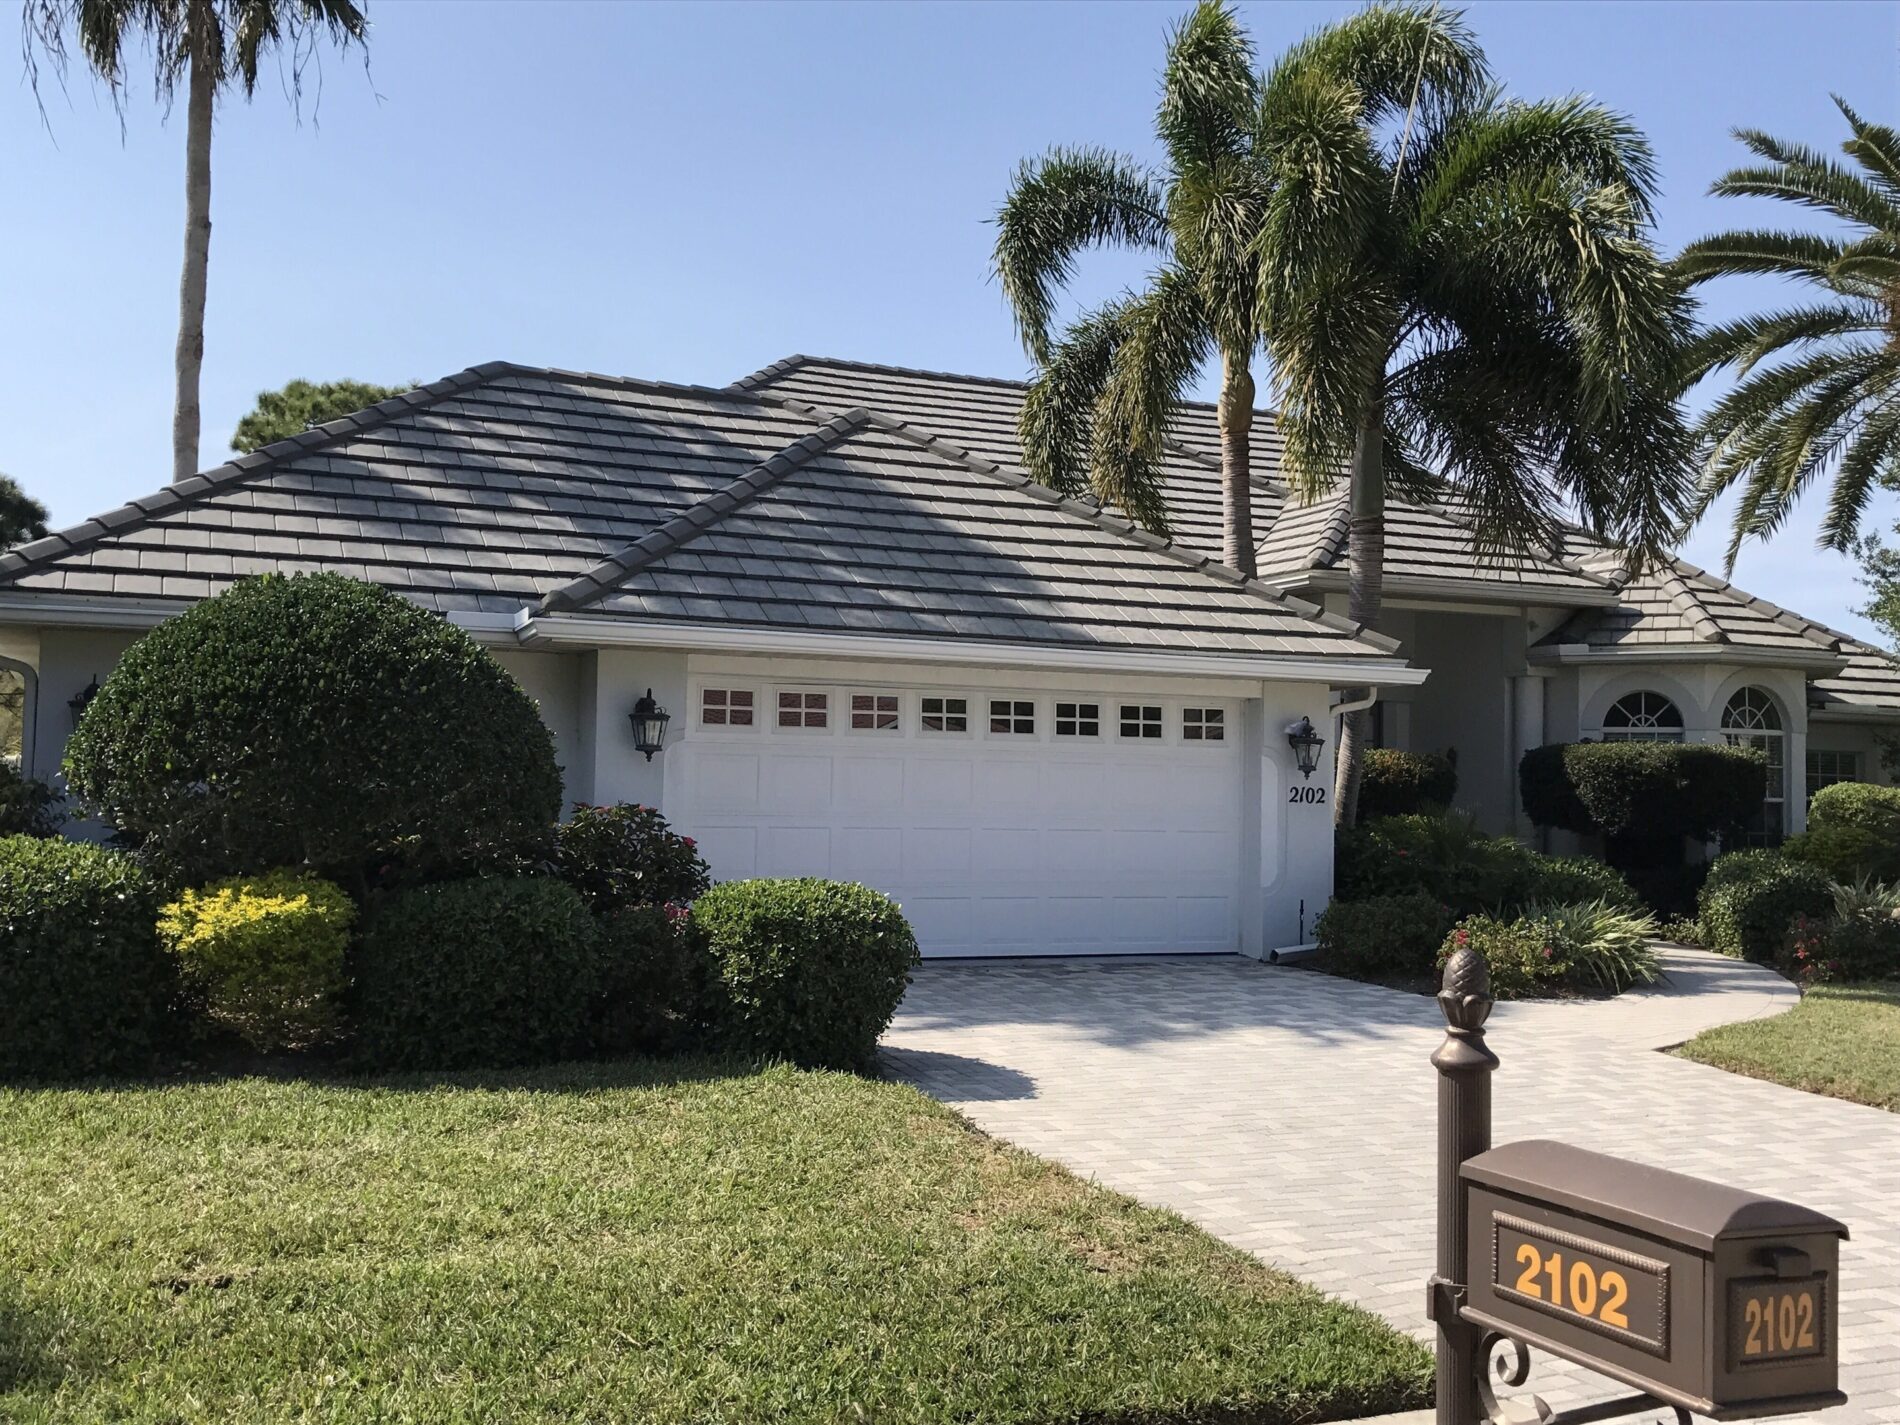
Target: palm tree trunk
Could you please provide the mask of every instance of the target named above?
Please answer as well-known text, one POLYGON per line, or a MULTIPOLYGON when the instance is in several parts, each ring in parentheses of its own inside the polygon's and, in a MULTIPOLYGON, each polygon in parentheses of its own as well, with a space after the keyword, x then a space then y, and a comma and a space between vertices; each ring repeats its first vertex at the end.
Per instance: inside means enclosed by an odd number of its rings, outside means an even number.
POLYGON ((1222 561, 1250 579, 1256 575, 1256 556, 1251 517, 1250 456, 1250 431, 1254 411, 1255 385, 1247 359, 1223 352, 1222 364, 1223 378, 1218 407, 1221 447, 1223 511, 1222 561))
MULTIPOLYGON (((1383 477, 1383 402, 1374 400, 1363 415, 1356 440, 1351 471, 1349 545, 1349 618, 1367 628, 1376 630, 1382 609, 1385 496, 1383 477)), ((1350 826, 1356 822, 1364 751, 1370 740, 1370 711, 1360 711, 1344 716, 1337 752, 1335 810, 1336 825, 1350 826)), ((1351 698, 1365 697, 1365 689, 1354 689, 1351 698)))
MULTIPOLYGON (((201 429, 200 382, 204 351, 204 332, 210 228, 210 155, 216 76, 194 36, 189 75, 186 142, 186 221, 184 261, 180 289, 180 314, 175 357, 176 387, 173 432, 173 483, 180 482, 197 472, 201 429)), ((199 16, 200 5, 193 4, 193 28, 207 21, 199 16)))

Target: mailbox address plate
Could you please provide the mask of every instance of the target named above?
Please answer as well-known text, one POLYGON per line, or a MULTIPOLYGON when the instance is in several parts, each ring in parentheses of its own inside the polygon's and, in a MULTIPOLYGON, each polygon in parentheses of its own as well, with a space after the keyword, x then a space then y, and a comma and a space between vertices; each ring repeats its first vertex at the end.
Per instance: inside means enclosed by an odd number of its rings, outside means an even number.
POLYGON ((1668 1358, 1670 1331, 1670 1265, 1656 1258, 1496 1209, 1491 1213, 1492 1287, 1499 1298, 1534 1309, 1662 1358, 1668 1358))

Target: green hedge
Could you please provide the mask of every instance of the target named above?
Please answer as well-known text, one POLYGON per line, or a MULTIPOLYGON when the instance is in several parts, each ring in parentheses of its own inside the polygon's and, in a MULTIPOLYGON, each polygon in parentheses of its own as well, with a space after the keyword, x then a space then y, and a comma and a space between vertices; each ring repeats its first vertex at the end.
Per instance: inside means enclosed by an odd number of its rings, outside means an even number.
POLYGON ((1708 840, 1738 831, 1761 806, 1766 788, 1766 760, 1755 749, 1699 744, 1630 742, 1551 744, 1525 752, 1518 770, 1523 809, 1535 825, 1616 838, 1633 834, 1658 840, 1677 838, 1708 840))
POLYGON ((18 835, 0 839, 0 1072, 10 1075, 65 1077, 139 1068, 151 1061, 174 1028, 169 1006, 175 983, 154 931, 159 893, 147 873, 127 855, 94 845, 18 835))
POLYGON ((520 841, 544 840, 559 812, 561 783, 551 738, 534 701, 487 652, 447 620, 368 583, 327 574, 249 579, 158 626, 128 649, 87 708, 67 746, 68 780, 83 801, 179 880, 205 880, 288 865, 310 865, 354 888, 368 863, 392 860, 440 872, 520 841))
POLYGON ((200 890, 189 889, 161 909, 158 920, 159 941, 178 963, 184 984, 200 999, 211 1022, 236 1034, 254 1049, 270 1052, 312 1045, 332 1037, 338 1028, 347 950, 357 907, 335 884, 302 870, 284 869, 258 876, 228 879, 200 890))
POLYGON ((1368 822, 1382 817, 1442 810, 1452 804, 1458 782, 1455 762, 1448 755, 1415 753, 1376 747, 1365 753, 1359 797, 1359 820, 1368 822))
POLYGON ((1861 783, 1840 783, 1824 788, 1809 801, 1807 831, 1790 839, 1782 849, 1790 858, 1818 867, 1839 882, 1851 883, 1864 880, 1900 882, 1900 789, 1861 783))
POLYGON ((596 912, 604 913, 635 906, 690 904, 709 887, 709 866, 698 853, 694 839, 673 833, 659 810, 628 802, 604 807, 577 802, 568 821, 555 828, 557 861, 563 878, 585 897, 596 912))
POLYGON ((692 929, 709 960, 705 1007, 715 1044, 729 1051, 819 1067, 860 1068, 867 1065, 905 990, 918 954, 912 931, 895 902, 863 885, 813 879, 733 881, 713 886, 693 907, 692 929))
POLYGON ((600 976, 599 930, 580 895, 557 879, 495 876, 438 883, 395 892, 375 905, 371 927, 359 946, 353 966, 356 1057, 367 1068, 447 1068, 508 1065, 550 1060, 584 1046, 600 976))
POLYGON ((1530 903, 1605 900, 1631 910, 1642 909, 1642 900, 1617 870, 1586 857, 1553 858, 1536 853, 1508 837, 1486 835, 1466 816, 1417 815, 1387 818, 1340 830, 1336 837, 1335 900, 1350 902, 1377 896, 1421 894, 1447 906, 1460 917, 1482 910, 1514 911, 1530 903))
POLYGON ((1432 971, 1436 954, 1452 920, 1449 909, 1430 894, 1412 893, 1331 902, 1316 922, 1317 964, 1326 971, 1351 978, 1373 980, 1428 976, 1432 971))
POLYGON ((599 916, 599 980, 588 1035, 590 1052, 606 1057, 660 1053, 686 1047, 696 1016, 701 990, 701 976, 692 936, 687 931, 683 913, 656 906, 634 906, 599 916))
POLYGON ((1726 853, 1714 862, 1698 896, 1698 924, 1706 946, 1762 963, 1775 963, 1782 957, 1788 934, 1797 917, 1825 919, 1833 907, 1833 887, 1822 871, 1773 851, 1750 849, 1726 853))

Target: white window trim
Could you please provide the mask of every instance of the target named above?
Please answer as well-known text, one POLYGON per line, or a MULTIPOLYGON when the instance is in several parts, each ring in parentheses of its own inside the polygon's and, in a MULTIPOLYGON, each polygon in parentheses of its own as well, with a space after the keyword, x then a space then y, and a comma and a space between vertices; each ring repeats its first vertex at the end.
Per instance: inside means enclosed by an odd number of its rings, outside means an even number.
POLYGON ((967 692, 944 692, 926 691, 918 693, 915 733, 919 739, 969 740, 974 738, 979 714, 977 710, 985 705, 984 700, 967 692), (926 713, 924 703, 932 699, 944 700, 961 700, 964 704, 965 727, 960 731, 926 727, 924 720, 927 716, 955 716, 946 709, 943 713, 926 713))
POLYGON ((1005 743, 1016 744, 1046 740, 1050 724, 1046 715, 1045 700, 1039 696, 1011 692, 985 694, 978 703, 982 710, 981 723, 984 738, 1005 743), (1012 711, 1007 715, 1013 723, 1021 715, 1013 711, 1016 704, 1028 704, 1032 731, 996 731, 991 725, 996 715, 992 705, 999 702, 1010 704, 1012 711))
POLYGON ((1229 733, 1234 726, 1228 706, 1219 704, 1191 702, 1181 704, 1177 711, 1176 722, 1181 742, 1199 747, 1214 746, 1226 746, 1229 741, 1229 733), (1202 730, 1202 736, 1190 738, 1187 734, 1187 716, 1189 712, 1219 713, 1218 723, 1210 724, 1204 721, 1198 725, 1202 730), (1211 725, 1220 728, 1220 735, 1213 738, 1205 737, 1205 729, 1211 725))
POLYGON ((1171 745, 1179 741, 1170 714, 1178 712, 1178 708, 1167 700, 1119 696, 1104 706, 1111 716, 1104 719, 1114 728, 1113 740, 1119 744, 1131 744, 1137 746, 1160 746, 1171 745), (1158 709, 1158 736, 1130 735, 1123 730, 1123 707, 1142 709, 1158 709))
POLYGON ((1049 708, 1049 728, 1051 740, 1063 743, 1102 743, 1109 740, 1108 728, 1111 724, 1110 710, 1114 706, 1101 694, 1078 695, 1063 694, 1052 699, 1049 708), (1059 710, 1064 704, 1077 709, 1077 715, 1067 720, 1075 722, 1090 721, 1096 722, 1097 730, 1093 735, 1079 732, 1067 733, 1060 731, 1059 723, 1063 718, 1059 710), (1096 711, 1093 717, 1082 715, 1079 709, 1085 706, 1095 707, 1096 711))

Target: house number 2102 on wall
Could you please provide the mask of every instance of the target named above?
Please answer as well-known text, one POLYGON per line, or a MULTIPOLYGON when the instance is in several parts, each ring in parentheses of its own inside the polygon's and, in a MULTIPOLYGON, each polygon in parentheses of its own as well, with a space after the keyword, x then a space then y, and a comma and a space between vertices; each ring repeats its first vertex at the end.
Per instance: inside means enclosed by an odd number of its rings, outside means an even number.
POLYGON ((1324 804, 1327 799, 1327 789, 1322 786, 1299 785, 1289 788, 1288 804, 1324 804))

